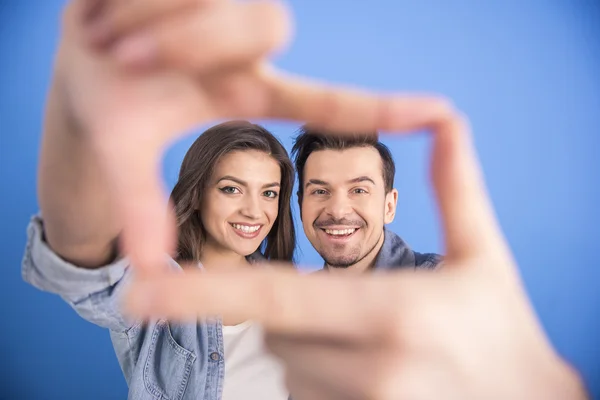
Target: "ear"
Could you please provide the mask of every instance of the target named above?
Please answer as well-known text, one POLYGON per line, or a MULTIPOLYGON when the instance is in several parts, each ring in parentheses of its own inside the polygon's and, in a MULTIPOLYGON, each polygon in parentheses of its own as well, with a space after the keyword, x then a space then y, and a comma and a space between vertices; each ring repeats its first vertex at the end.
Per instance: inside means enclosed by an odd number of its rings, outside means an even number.
POLYGON ((385 201, 385 206, 384 223, 389 224, 394 221, 396 211, 398 196, 398 192, 396 189, 392 189, 389 193, 386 194, 385 201))

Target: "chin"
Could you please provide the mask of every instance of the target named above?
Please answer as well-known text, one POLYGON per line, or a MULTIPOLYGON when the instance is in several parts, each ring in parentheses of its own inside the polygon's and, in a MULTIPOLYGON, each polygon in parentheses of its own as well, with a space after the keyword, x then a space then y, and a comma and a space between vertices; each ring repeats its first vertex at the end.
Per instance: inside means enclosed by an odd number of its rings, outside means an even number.
POLYGON ((256 246, 244 246, 234 247, 233 250, 238 254, 245 257, 249 256, 256 252, 259 248, 262 241, 256 246))
POLYGON ((351 260, 336 259, 332 260, 324 260, 327 264, 328 265, 333 268, 348 268, 352 266, 356 263, 356 260, 351 260))
POLYGON ((330 257, 326 254, 321 256, 325 262, 332 267, 339 268, 346 268, 350 267, 358 262, 360 258, 356 254, 342 255, 330 255, 330 257))

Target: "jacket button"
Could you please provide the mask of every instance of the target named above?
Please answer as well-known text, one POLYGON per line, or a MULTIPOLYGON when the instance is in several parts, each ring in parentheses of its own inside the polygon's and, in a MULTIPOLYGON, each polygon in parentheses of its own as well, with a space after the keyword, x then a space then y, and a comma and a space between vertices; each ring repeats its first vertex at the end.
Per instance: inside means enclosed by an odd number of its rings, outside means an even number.
POLYGON ((210 354, 210 358, 214 361, 216 361, 220 360, 221 357, 219 353, 215 352, 214 352, 210 354))

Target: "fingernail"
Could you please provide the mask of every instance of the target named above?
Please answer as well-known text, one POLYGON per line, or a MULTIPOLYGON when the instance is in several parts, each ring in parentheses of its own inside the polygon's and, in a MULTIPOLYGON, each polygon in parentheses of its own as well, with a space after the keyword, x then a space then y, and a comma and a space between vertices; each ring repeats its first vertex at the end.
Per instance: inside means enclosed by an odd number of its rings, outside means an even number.
POLYGON ((156 44, 152 37, 148 34, 136 34, 136 35, 128 37, 116 43, 112 51, 114 56, 118 62, 126 66, 137 67, 147 67, 153 65, 157 59, 157 49, 156 44))

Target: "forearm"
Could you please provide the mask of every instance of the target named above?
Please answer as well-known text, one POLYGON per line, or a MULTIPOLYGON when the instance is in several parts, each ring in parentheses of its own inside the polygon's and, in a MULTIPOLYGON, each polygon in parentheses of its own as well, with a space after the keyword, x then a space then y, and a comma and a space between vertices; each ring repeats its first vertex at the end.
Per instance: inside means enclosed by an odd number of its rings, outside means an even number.
POLYGON ((120 230, 120 226, 116 217, 109 199, 109 190, 92 148, 88 144, 84 135, 70 119, 65 96, 60 85, 60 78, 55 78, 47 100, 46 111, 38 174, 38 196, 44 223, 46 240, 49 245, 58 255, 79 266, 93 268, 104 264, 114 256, 114 242, 120 230))

